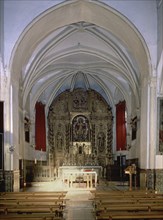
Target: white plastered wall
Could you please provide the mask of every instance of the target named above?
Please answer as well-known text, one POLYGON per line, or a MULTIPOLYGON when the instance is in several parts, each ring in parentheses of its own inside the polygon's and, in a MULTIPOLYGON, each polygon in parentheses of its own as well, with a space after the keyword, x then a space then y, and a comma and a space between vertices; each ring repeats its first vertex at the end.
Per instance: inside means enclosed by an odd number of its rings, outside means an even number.
MULTIPOLYGON (((28 23, 30 21, 38 14, 54 4, 50 1, 47 1, 46 7, 45 4, 40 2, 35 1, 35 8, 39 7, 36 13, 33 8, 32 18, 29 12, 31 10, 31 6, 27 6, 27 1, 13 1, 14 5, 10 5, 6 1, 5 6, 5 59, 7 66, 11 55, 11 53, 16 41, 24 28, 28 23), (20 4, 19 11, 21 13, 12 13, 11 16, 8 16, 12 10, 14 11, 12 7, 16 7, 17 4, 20 4), (28 13, 27 20, 21 19, 24 18, 23 11, 21 7, 26 7, 28 13), (12 22, 18 21, 22 21, 21 23, 17 22, 15 28, 12 22), (10 35, 11 30, 14 36, 10 35)), ((150 106, 149 99, 145 99, 151 95, 149 91, 148 86, 142 87, 142 103, 141 118, 142 122, 141 129, 141 133, 143 133, 140 143, 140 155, 148 155, 145 161, 143 157, 140 163, 142 168, 147 168, 149 163, 149 154, 150 154, 148 150, 151 143, 153 144, 154 136, 150 137, 153 139, 149 139, 150 131, 148 132, 150 120, 152 120, 153 125, 155 123, 154 110, 151 117, 150 115, 149 108, 150 106)), ((19 42, 20 50, 14 51, 12 59, 14 65, 13 65, 8 74, 14 74, 17 80, 18 80, 17 76, 21 73, 21 67, 23 70, 23 66, 18 66, 19 62, 23 64, 26 60, 26 57, 24 58, 21 53, 27 49, 28 45, 28 38, 31 34, 29 29, 29 33, 26 33, 26 38, 19 42)), ((89 16, 87 9, 84 14, 81 14, 81 18, 79 20, 85 17, 89 22, 91 21, 97 23, 97 24, 109 29, 110 28, 109 24, 104 23, 106 22, 99 21, 100 16, 97 18, 89 16)), ((156 11, 154 11, 154 17, 150 27, 147 31, 150 31, 150 33, 144 32, 146 33, 141 32, 144 37, 151 36, 150 39, 155 39, 155 36, 152 37, 152 33, 155 34, 155 21, 156 11)), ((137 26, 140 31, 144 28, 145 23, 142 23, 142 20, 137 19, 136 15, 132 14, 128 14, 128 18, 130 17, 131 19, 137 26)), ((143 49, 139 57, 139 51, 135 51, 135 55, 143 67, 144 57, 150 55, 143 49)), ((156 50, 155 45, 152 48, 152 41, 146 41, 149 49, 150 49, 151 57, 155 57, 156 50)), ((145 59, 146 67, 140 68, 142 72, 141 74, 145 74, 146 76, 150 73, 149 63, 145 59)), ((19 117, 16 112, 16 117, 14 122, 15 126, 15 131, 18 131, 18 125, 19 117)), ((117 7, 118 10, 124 12, 124 10, 128 11, 129 7, 124 8, 121 4, 122 10, 118 5, 114 5, 115 9, 117 7)), ((98 7, 91 6, 91 10, 95 13, 92 13, 98 15, 98 7)), ((151 9, 149 9, 145 15, 146 21, 151 15, 151 9)), ((142 46, 136 37, 134 42, 139 45, 140 50, 142 46)), ((129 38, 128 40, 129 46, 133 47, 133 52, 134 50, 133 43, 129 38)), ((80 0, 81 7, 86 10, 87 0, 85 6, 80 0)), ((18 112, 19 107, 17 101, 17 105, 14 106, 14 110, 18 112)), ((19 141, 16 137, 14 145, 19 146, 19 141)), ((72 16, 71 21, 77 21, 77 18, 72 16)), ((155 63, 155 59, 151 59, 152 67, 155 63)), ((56 16, 61 16, 56 9, 56 16)), ((64 25, 64 23, 60 23, 57 27, 64 25)), ((111 17, 111 13, 110 16, 108 14, 108 21, 111 17)), ((38 28, 41 28, 41 23, 39 23, 38 28)), ((130 37, 134 36, 134 30, 130 37)), ((74 10, 77 8, 74 4, 74 10)), ((117 34, 120 34, 116 29, 117 34)), ((130 10, 132 7, 130 4, 130 10)), ((138 10, 140 6, 136 8, 138 10)), ((103 11, 102 7, 100 11, 103 11)), ((17 93, 18 96, 18 90, 15 94, 17 93)), ((61 11, 64 12, 64 9, 61 11)), ((50 29, 46 32, 50 31, 50 29)))

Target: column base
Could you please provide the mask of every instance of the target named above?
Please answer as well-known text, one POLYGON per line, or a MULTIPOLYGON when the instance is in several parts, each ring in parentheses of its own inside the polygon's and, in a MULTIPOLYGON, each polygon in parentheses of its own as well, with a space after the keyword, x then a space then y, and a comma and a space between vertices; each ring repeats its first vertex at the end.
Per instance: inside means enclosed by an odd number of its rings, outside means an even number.
POLYGON ((140 170, 140 189, 146 190, 147 188, 147 170, 140 170))
POLYGON ((161 169, 148 169, 146 170, 140 170, 140 189, 152 190, 156 190, 155 191, 163 193, 163 170, 161 169))
POLYGON ((156 177, 155 186, 155 190, 159 193, 163 193, 163 169, 157 169, 156 172, 156 177))
POLYGON ((12 171, 4 171, 4 180, 5 184, 4 182, 5 187, 4 187, 6 192, 18 192, 20 188, 20 182, 19 178, 20 174, 19 175, 19 170, 14 170, 12 171))

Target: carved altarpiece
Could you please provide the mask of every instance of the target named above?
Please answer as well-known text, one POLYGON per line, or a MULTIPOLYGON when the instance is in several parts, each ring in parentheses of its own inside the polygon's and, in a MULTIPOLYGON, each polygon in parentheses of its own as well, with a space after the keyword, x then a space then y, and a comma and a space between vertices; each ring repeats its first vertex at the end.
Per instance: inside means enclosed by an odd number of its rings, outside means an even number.
POLYGON ((96 92, 92 90, 85 91, 81 89, 78 89, 71 92, 67 91, 59 95, 53 102, 49 109, 48 122, 48 135, 49 153, 51 156, 51 165, 55 167, 57 173, 58 168, 62 166, 100 166, 104 167, 107 165, 112 163, 112 126, 113 126, 111 109, 103 98, 96 92))

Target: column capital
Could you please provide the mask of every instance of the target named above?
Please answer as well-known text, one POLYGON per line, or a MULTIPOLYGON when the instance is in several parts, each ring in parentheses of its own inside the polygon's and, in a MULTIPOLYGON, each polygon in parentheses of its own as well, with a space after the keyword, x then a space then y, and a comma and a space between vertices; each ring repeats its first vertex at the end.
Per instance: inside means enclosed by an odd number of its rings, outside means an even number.
POLYGON ((142 83, 142 87, 150 86, 151 87, 156 88, 157 84, 157 77, 155 76, 149 76, 151 77, 147 76, 143 78, 142 83))
POLYGON ((154 77, 150 77, 149 82, 149 86, 153 88, 156 88, 157 84, 157 77, 155 75, 154 77))

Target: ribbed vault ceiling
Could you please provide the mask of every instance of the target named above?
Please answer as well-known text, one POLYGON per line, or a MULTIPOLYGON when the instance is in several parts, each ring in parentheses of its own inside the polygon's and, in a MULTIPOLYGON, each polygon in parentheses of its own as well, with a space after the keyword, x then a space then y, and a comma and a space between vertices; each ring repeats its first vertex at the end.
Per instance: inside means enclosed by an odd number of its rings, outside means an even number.
POLYGON ((28 57, 24 58, 25 61, 22 68, 21 74, 21 89, 23 101, 23 108, 30 113, 30 110, 32 113, 37 100, 41 101, 46 104, 47 110, 53 100, 57 95, 66 90, 70 90, 71 91, 76 88, 93 89, 100 93, 114 110, 114 105, 121 99, 127 100, 128 110, 131 111, 132 102, 137 107, 139 107, 140 96, 139 95, 140 77, 138 65, 129 47, 126 46, 123 39, 117 37, 114 33, 95 24, 84 21, 80 21, 55 29, 46 35, 36 44, 33 43, 32 47, 32 51, 28 57))

